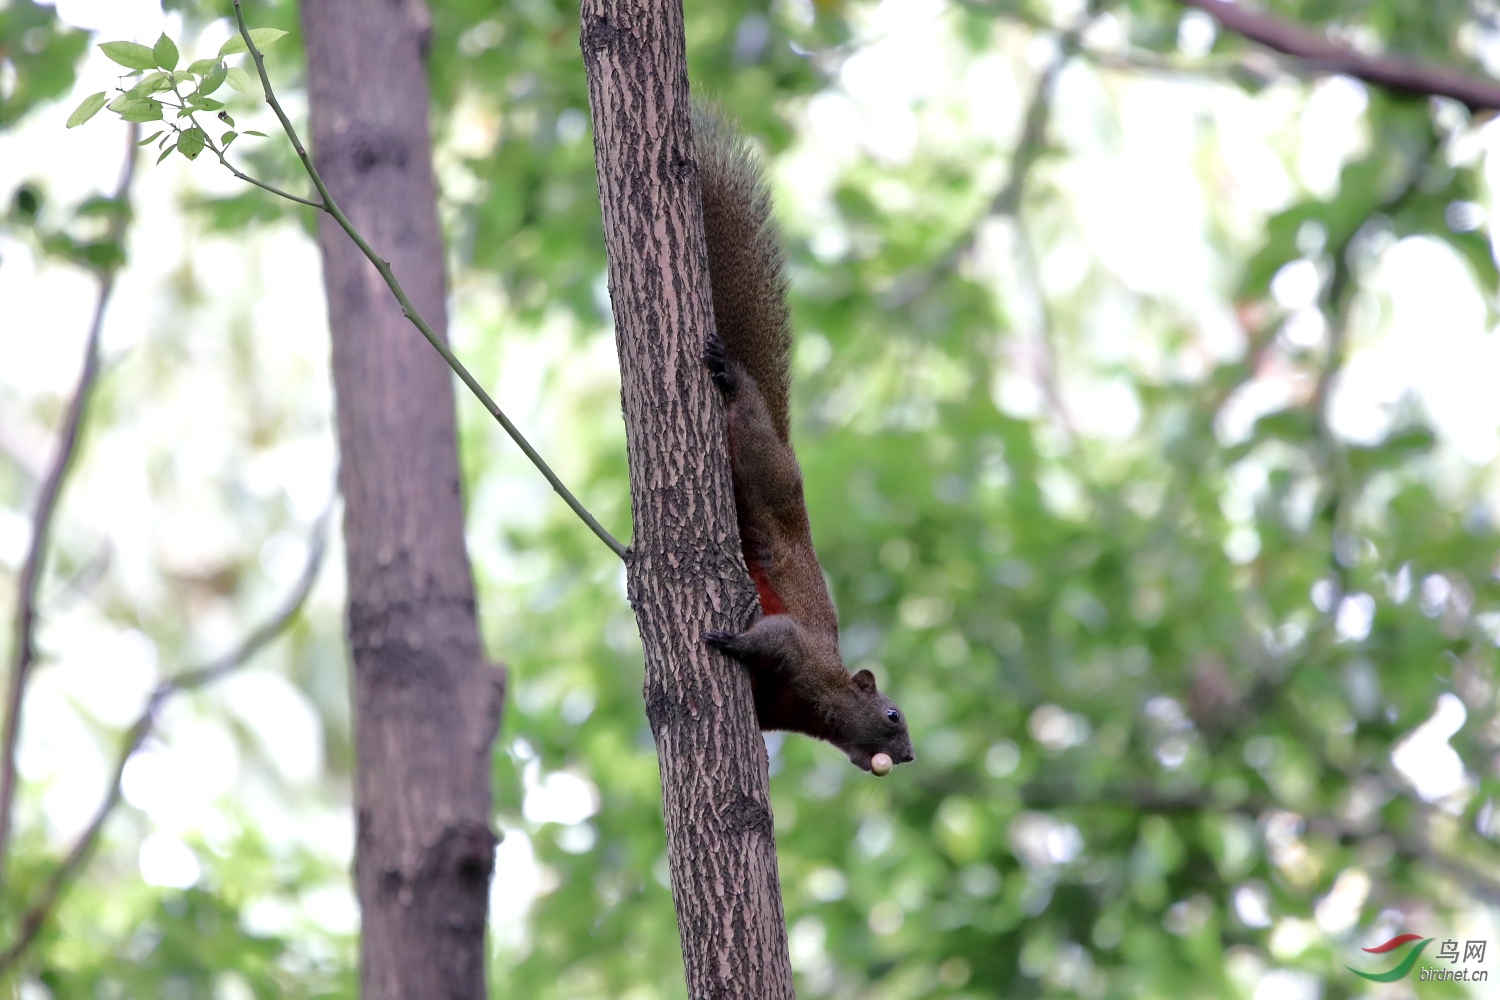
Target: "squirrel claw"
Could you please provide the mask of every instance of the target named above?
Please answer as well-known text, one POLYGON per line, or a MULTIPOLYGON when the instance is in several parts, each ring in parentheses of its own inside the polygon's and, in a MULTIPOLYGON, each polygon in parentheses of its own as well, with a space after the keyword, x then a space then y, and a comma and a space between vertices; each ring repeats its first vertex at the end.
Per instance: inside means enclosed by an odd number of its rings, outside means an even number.
POLYGON ((733 381, 729 372, 726 348, 722 338, 715 334, 706 341, 702 356, 702 361, 709 371, 712 379, 721 390, 728 391, 733 388, 733 381))
POLYGON ((703 634, 702 639, 705 644, 728 654, 732 654, 737 644, 738 634, 720 630, 710 630, 703 634))

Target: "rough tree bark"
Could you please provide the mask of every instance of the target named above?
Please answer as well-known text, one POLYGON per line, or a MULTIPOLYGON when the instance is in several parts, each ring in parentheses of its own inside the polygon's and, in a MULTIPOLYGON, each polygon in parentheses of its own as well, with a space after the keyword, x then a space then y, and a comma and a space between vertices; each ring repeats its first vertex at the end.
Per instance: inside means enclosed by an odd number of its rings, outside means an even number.
POLYGON ((777 869, 766 757, 745 670, 701 644, 706 629, 744 627, 755 607, 755 592, 741 560, 721 402, 700 359, 713 319, 696 168, 693 154, 681 0, 583 0, 581 43, 587 72, 621 373, 633 512, 633 542, 628 561, 628 591, 645 647, 647 715, 657 742, 671 877, 690 997, 780 1000, 794 996, 777 869))
MULTIPOLYGON (((503 699, 503 673, 484 660, 476 622, 474 588, 464 542, 453 394, 448 368, 409 324, 379 274, 328 216, 318 229, 332 336, 347 554, 348 620, 356 749, 356 883, 363 916, 361 975, 364 1000, 485 997, 484 934, 495 839, 491 831, 490 754, 503 699)), ((421 0, 303 0, 301 11, 308 57, 312 142, 316 162, 333 196, 372 245, 390 260, 414 303, 439 334, 446 332, 444 261, 432 175, 425 58, 430 23, 421 0)))

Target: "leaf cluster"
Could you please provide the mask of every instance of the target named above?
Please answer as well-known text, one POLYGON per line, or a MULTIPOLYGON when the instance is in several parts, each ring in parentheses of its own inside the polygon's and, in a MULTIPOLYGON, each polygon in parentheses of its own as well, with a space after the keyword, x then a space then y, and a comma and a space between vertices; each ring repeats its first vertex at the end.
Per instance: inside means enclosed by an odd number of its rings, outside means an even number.
MULTIPOLYGON (((175 42, 163 32, 153 47, 130 41, 103 42, 98 47, 114 62, 131 71, 126 77, 135 81, 129 88, 119 87, 119 95, 110 101, 107 91, 86 96, 65 123, 71 128, 84 124, 106 107, 128 123, 162 122, 168 127, 140 141, 142 145, 158 142, 159 164, 175 151, 191 162, 207 148, 220 159, 239 135, 224 103, 212 96, 225 84, 249 97, 262 97, 259 85, 243 68, 228 66, 225 58, 248 51, 244 39, 236 34, 224 43, 214 58, 199 59, 178 70, 180 52, 175 42), (197 120, 197 114, 214 114, 227 128, 215 142, 197 120), (176 112, 170 119, 166 116, 169 109, 176 112)), ((279 29, 261 28, 250 31, 257 47, 269 46, 288 33, 279 29)), ((265 137, 265 133, 247 129, 244 134, 265 137)))

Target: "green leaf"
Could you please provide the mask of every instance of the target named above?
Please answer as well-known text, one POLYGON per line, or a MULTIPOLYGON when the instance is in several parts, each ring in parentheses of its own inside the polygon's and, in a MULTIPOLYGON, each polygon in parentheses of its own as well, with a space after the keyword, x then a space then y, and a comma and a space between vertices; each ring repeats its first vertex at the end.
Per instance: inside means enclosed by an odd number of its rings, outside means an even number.
POLYGON ((1254 438, 1258 440, 1273 438, 1295 443, 1304 443, 1313 439, 1316 433, 1316 427, 1312 417, 1305 410, 1289 409, 1274 412, 1258 419, 1254 426, 1254 438))
POLYGON ((152 49, 155 64, 161 68, 169 71, 175 69, 179 59, 179 52, 177 46, 166 34, 162 33, 152 49))
POLYGON ((99 92, 84 99, 68 118, 66 124, 66 128, 73 128, 86 122, 99 112, 106 105, 106 92, 99 92))
POLYGON ((173 82, 172 74, 154 71, 145 75, 130 89, 129 93, 143 98, 157 92, 170 89, 173 82))
POLYGON ((118 64, 132 69, 149 70, 156 68, 156 61, 152 49, 139 43, 127 41, 114 41, 99 44, 99 47, 106 56, 118 64))
POLYGON ((158 131, 150 136, 137 142, 136 146, 145 146, 155 141, 164 134, 162 131, 158 131))
POLYGON ((198 90, 199 95, 207 95, 212 93, 220 87, 226 79, 228 70, 224 63, 220 61, 214 65, 204 77, 198 90))
POLYGON ((178 139, 177 148, 181 154, 190 160, 196 159, 203 149, 207 140, 206 134, 196 126, 183 131, 178 139))
POLYGON ((231 130, 223 133, 220 143, 221 147, 227 149, 232 142, 237 138, 237 133, 231 130))
POLYGON ((199 59, 190 64, 186 69, 187 73, 200 77, 206 75, 220 60, 213 58, 211 59, 199 59))
POLYGON ((156 162, 159 164, 162 162, 176 150, 176 144, 172 144, 163 151, 156 162))
POLYGON ((1397 469, 1411 461, 1414 457, 1429 453, 1436 447, 1437 441, 1435 434, 1428 428, 1419 426, 1405 429, 1389 435, 1385 440, 1374 446, 1350 446, 1346 452, 1350 469, 1363 476, 1382 469, 1397 469))
POLYGON ((140 123, 163 120, 163 106, 159 101, 139 101, 120 113, 122 120, 129 122, 140 123))
POLYGON ((217 117, 223 122, 232 128, 236 126, 234 120, 226 111, 221 111, 217 117))
POLYGON ((235 90, 247 96, 263 99, 264 95, 258 80, 254 80, 244 69, 236 67, 228 69, 226 78, 229 85, 235 90))
POLYGON ((244 130, 242 134, 252 135, 264 138, 268 137, 265 133, 255 130, 244 130))
POLYGON ((98 268, 112 268, 117 267, 125 261, 123 251, 118 242, 111 240, 105 240, 84 244, 80 247, 82 260, 98 268))
MULTIPOLYGON (((287 32, 278 29, 268 28, 259 28, 249 30, 250 38, 257 48, 263 50, 287 34, 287 32)), ((219 51, 220 57, 248 51, 243 36, 238 34, 225 42, 219 51)))
POLYGON ((197 109, 208 111, 217 111, 222 109, 226 106, 222 102, 195 94, 191 99, 192 105, 197 109))
POLYGON ((108 105, 109 110, 117 112, 125 122, 142 122, 160 120, 164 117, 162 103, 148 98, 143 98, 126 92, 108 105))

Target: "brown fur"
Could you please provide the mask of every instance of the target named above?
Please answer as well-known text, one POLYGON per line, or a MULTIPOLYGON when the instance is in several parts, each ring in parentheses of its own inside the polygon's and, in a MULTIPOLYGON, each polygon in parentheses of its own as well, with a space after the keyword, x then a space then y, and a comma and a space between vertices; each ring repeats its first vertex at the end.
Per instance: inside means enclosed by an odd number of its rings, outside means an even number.
POLYGON ((694 104, 693 127, 698 160, 701 197, 711 276, 716 329, 729 355, 742 363, 764 398, 781 441, 789 441, 790 355, 792 340, 780 234, 772 218, 770 191, 746 142, 716 109, 694 104))
POLYGON ((761 728, 796 731, 840 746, 855 764, 869 771, 872 755, 884 752, 897 764, 914 758, 904 717, 866 669, 850 675, 839 653, 837 616, 813 548, 800 470, 789 441, 790 329, 780 238, 771 220, 768 188, 744 143, 717 113, 698 107, 694 119, 717 335, 705 348, 705 362, 725 398, 736 506, 744 557, 759 594, 763 616, 744 633, 710 632, 704 639, 749 667, 761 728))

